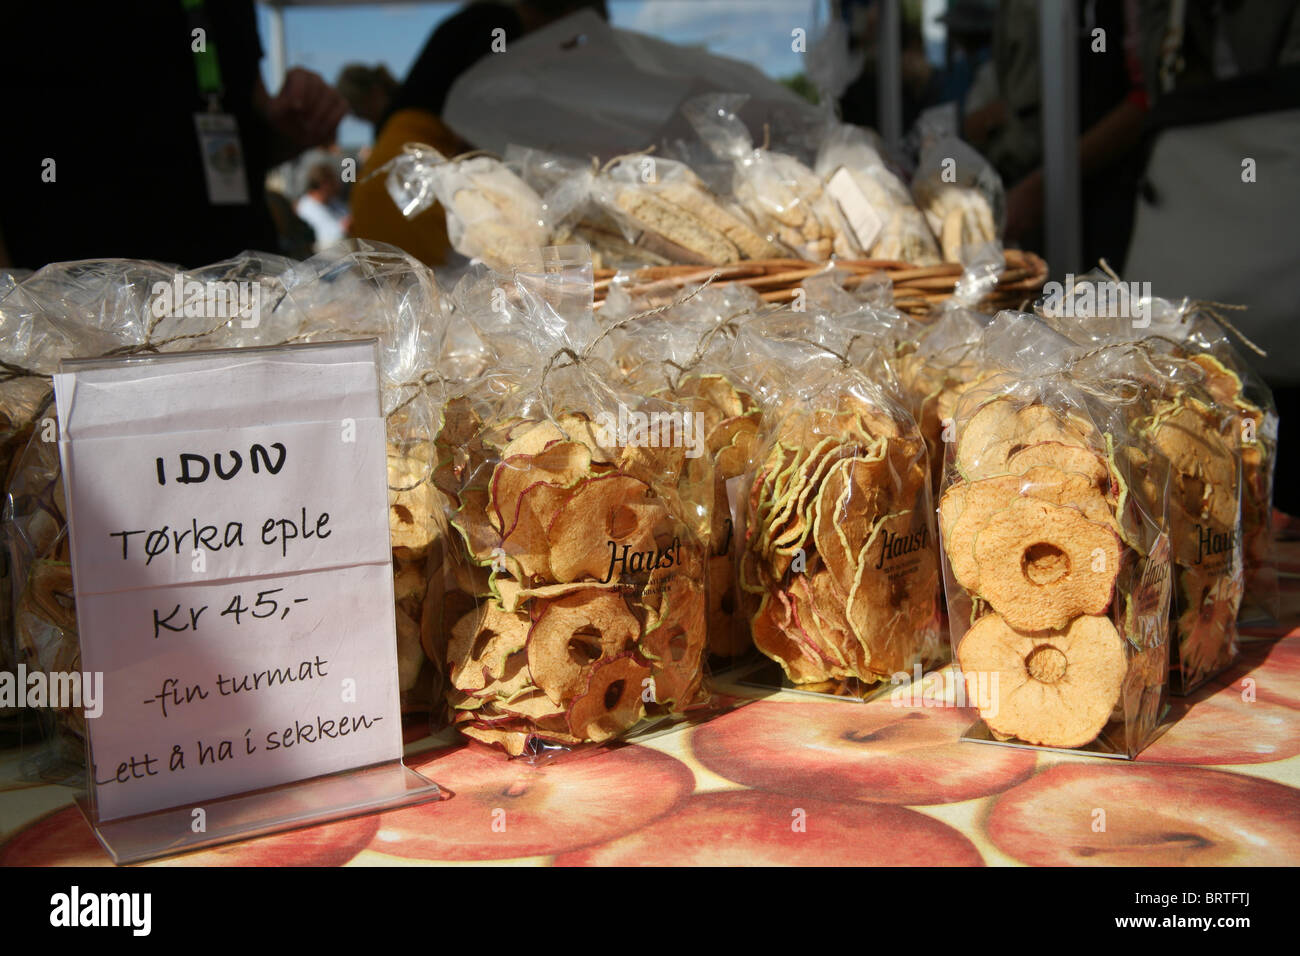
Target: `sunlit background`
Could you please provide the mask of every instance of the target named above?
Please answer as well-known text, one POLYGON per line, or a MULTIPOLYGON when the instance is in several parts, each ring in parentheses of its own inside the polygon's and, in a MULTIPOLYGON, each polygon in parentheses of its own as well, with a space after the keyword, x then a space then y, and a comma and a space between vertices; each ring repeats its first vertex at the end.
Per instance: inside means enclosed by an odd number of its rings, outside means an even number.
MULTIPOLYGON (((790 78, 804 73, 803 55, 791 50, 791 29, 802 26, 811 38, 828 20, 831 0, 609 0, 611 23, 618 27, 646 33, 675 43, 700 46, 718 54, 749 62, 774 78, 790 78)), ((332 6, 292 6, 284 8, 283 18, 287 53, 286 66, 304 66, 333 82, 348 63, 383 64, 400 82, 434 28, 463 6, 459 1, 332 6)), ((935 20, 945 9, 945 0, 922 0, 924 34, 931 61, 942 62, 943 29, 935 20)), ((345 148, 370 144, 373 135, 369 125, 348 117, 339 129, 339 143, 345 148)), ((269 7, 258 3, 259 31, 265 48, 271 34, 269 7)), ((269 56, 261 63, 268 87, 273 87, 269 56)))

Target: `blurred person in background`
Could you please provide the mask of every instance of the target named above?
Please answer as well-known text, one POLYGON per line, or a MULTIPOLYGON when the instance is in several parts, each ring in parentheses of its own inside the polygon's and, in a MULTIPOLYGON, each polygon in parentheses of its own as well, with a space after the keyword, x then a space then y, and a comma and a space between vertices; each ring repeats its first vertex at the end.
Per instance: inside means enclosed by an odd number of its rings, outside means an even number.
POLYGON ((352 115, 372 125, 377 133, 382 122, 389 112, 391 102, 400 85, 383 64, 372 67, 357 63, 347 65, 342 69, 336 82, 336 89, 347 102, 352 115))
POLYGON ((0 153, 0 176, 6 187, 0 206, 0 248, 15 266, 37 268, 49 262, 104 257, 146 258, 196 267, 249 249, 276 251, 279 242, 265 195, 266 170, 312 146, 331 142, 348 105, 320 76, 302 69, 291 69, 274 97, 264 88, 258 67, 262 55, 253 0, 141 0, 127 4, 16 4, 5 9, 6 51, 0 59, 0 88, 6 92, 5 144, 0 153))
MULTIPOLYGON (((840 0, 840 13, 848 27, 851 53, 862 53, 864 58, 862 70, 846 89, 839 102, 841 117, 846 122, 879 129, 877 72, 879 55, 878 47, 880 0, 840 0)), ((926 108, 942 101, 943 80, 938 70, 930 63, 925 49, 921 22, 922 6, 919 0, 904 0, 901 4, 901 39, 900 62, 902 77, 902 121, 904 130, 908 129, 926 108)))
POLYGON ((406 143, 424 143, 435 147, 448 158, 471 148, 440 120, 448 92, 458 77, 485 56, 492 54, 494 41, 504 42, 504 51, 494 55, 508 56, 514 40, 582 9, 591 9, 607 19, 605 0, 521 0, 517 3, 477 2, 469 4, 435 28, 398 90, 394 93, 366 163, 351 193, 352 236, 393 243, 430 266, 445 263, 450 249, 443 209, 436 205, 408 222, 388 195, 383 176, 366 177, 399 154, 406 143))
POLYGON ((342 186, 338 169, 328 163, 318 163, 309 170, 305 184, 306 188, 293 208, 297 216, 310 225, 315 236, 314 251, 318 252, 344 239, 348 235, 349 219, 346 206, 342 201, 342 186))
POLYGON ((1284 512, 1300 516, 1300 337, 1296 305, 1300 300, 1300 245, 1296 240, 1300 211, 1300 15, 1300 0, 1140 0, 1142 69, 1153 104, 1142 142, 1143 171, 1124 279, 1151 283, 1154 294, 1246 306, 1244 310, 1218 309, 1236 327, 1267 352, 1267 356, 1246 355, 1271 385, 1280 416, 1276 504, 1284 512))
MULTIPOLYGON (((1137 0, 1081 0, 1077 5, 1076 44, 1077 48, 1084 263, 1051 265, 1066 269, 1085 269, 1104 257, 1116 268, 1121 268, 1131 231, 1141 158, 1137 148, 1148 105, 1138 49, 1137 0)), ((995 85, 991 102, 974 104, 963 120, 963 135, 995 165, 1007 188, 1005 239, 1042 253, 1044 246, 1042 231, 1044 199, 1038 0, 1002 0, 996 12, 992 56, 995 85)))

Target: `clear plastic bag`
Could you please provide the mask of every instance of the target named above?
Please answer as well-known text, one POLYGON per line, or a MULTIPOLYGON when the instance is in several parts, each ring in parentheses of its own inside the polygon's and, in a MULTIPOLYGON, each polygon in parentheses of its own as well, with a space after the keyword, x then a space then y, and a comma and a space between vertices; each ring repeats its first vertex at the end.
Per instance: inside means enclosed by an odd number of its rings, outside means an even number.
POLYGON ((808 261, 824 261, 833 255, 854 258, 863 253, 833 201, 828 197, 820 177, 795 156, 763 147, 755 148, 747 127, 737 115, 747 98, 738 95, 710 94, 690 99, 682 108, 683 114, 714 155, 733 162, 732 190, 736 200, 771 237, 808 261))
MULTIPOLYGON (((438 669, 420 648, 428 563, 437 559, 443 508, 429 479, 438 400, 428 380, 445 328, 443 301, 430 270, 394 248, 359 242, 335 248, 302 263, 252 253, 183 274, 157 263, 114 260, 53 264, 17 283, 0 303, 0 340, 12 378, 0 385, 0 401, 11 421, 32 436, 14 457, 3 510, 14 607, 15 659, 33 669, 62 670, 74 667, 78 652, 55 417, 48 378, 61 358, 312 342, 375 337, 380 341, 381 387, 388 422, 390 513, 397 601, 399 679, 405 709, 429 711, 438 669)), ((48 730, 81 734, 79 713, 49 713, 48 730)), ((68 750, 72 762, 82 759, 79 746, 68 750)))
POLYGON ((1074 288, 1040 299, 1034 307, 1045 321, 1075 341, 1093 346, 1146 340, 1155 348, 1166 348, 1198 365, 1203 374, 1200 383, 1213 402, 1236 419, 1237 444, 1242 458, 1241 523, 1244 583, 1241 613, 1242 621, 1278 620, 1281 614, 1277 555, 1272 521, 1273 487, 1277 450, 1278 416, 1269 387, 1247 359, 1245 343, 1233 334, 1213 304, 1142 297, 1141 290, 1116 280, 1112 274, 1098 270, 1076 278, 1074 288))
POLYGON ((1037 746, 1134 757, 1151 739, 1164 712, 1169 648, 1170 545, 1164 512, 1168 479, 1159 456, 1126 422, 1143 413, 1142 384, 1115 367, 1096 378, 1070 367, 1080 350, 1031 316, 1003 311, 982 334, 981 360, 1002 370, 966 390, 957 403, 938 511, 953 650, 983 723, 971 736, 1037 746))
POLYGON ((942 657, 939 624, 939 577, 925 445, 914 420, 904 408, 837 354, 815 341, 762 339, 749 345, 761 370, 756 391, 764 396, 763 422, 748 482, 740 581, 755 647, 778 664, 784 681, 805 690, 862 698, 942 657))
POLYGON ((685 163, 643 154, 617 159, 602 170, 592 187, 592 196, 614 220, 620 223, 627 241, 676 262, 715 265, 731 264, 744 259, 760 259, 781 256, 782 250, 757 228, 744 212, 714 195, 685 163))
POLYGON ((1128 428, 1144 443, 1145 453, 1123 448, 1120 453, 1132 456, 1138 475, 1147 468, 1149 455, 1159 455, 1169 475, 1167 510, 1173 577, 1170 642, 1170 683, 1173 693, 1188 694, 1235 661, 1239 647, 1237 621, 1243 593, 1241 514, 1241 452, 1237 445, 1237 422, 1232 410, 1220 406, 1202 386, 1203 370, 1197 363, 1160 350, 1167 343, 1152 342, 1106 346, 1086 352, 1073 366, 1077 373, 1097 378, 1119 374, 1142 385, 1141 403, 1125 405, 1128 428))
MULTIPOLYGON (((607 340, 614 346, 609 359, 626 374, 629 388, 683 404, 703 422, 704 442, 712 462, 713 485, 710 512, 710 550, 708 572, 708 623, 710 666, 715 672, 741 660, 751 648, 748 623, 743 614, 736 581, 736 566, 739 550, 738 528, 743 518, 746 476, 761 421, 761 401, 744 379, 745 356, 741 352, 741 330, 765 307, 756 293, 744 286, 713 286, 686 292, 674 304, 648 321, 642 320, 618 329, 607 340)), ((608 300, 601 320, 618 322, 620 317, 653 308, 649 302, 615 302, 613 315, 608 300)))
POLYGON ((387 185, 390 195, 408 219, 414 217, 439 202, 446 213, 449 240, 456 251, 469 258, 480 260, 500 271, 506 271, 549 242, 552 230, 543 198, 501 160, 487 155, 471 153, 449 160, 432 147, 408 144, 401 155, 388 164, 387 185))
POLYGON ((857 246, 872 258, 906 262, 921 266, 936 265, 942 261, 938 246, 925 217, 917 207, 907 186, 882 160, 879 147, 866 130, 847 125, 837 125, 826 136, 817 155, 815 171, 822 179, 853 233, 857 246))
POLYGON ((621 737, 659 721, 670 721, 705 703, 706 583, 712 474, 701 422, 679 403, 621 389, 617 372, 594 354, 602 336, 593 316, 591 258, 571 247, 549 250, 536 271, 518 271, 509 282, 507 317, 474 315, 533 343, 527 364, 497 369, 465 389, 464 397, 447 404, 440 440, 440 476, 451 487, 449 522, 454 530, 446 598, 448 699, 454 725, 467 736, 529 758, 621 737))
POLYGON ((918 166, 912 182, 912 192, 940 246, 945 261, 967 263, 975 248, 1000 240, 1005 216, 1005 196, 1000 178, 992 166, 969 145, 953 136, 927 143, 923 148, 918 166))

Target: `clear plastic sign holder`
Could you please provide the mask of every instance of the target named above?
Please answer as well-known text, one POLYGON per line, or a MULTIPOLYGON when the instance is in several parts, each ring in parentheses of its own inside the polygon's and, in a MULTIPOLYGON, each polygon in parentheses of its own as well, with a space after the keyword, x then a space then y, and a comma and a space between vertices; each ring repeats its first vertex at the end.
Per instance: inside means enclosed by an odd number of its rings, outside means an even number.
POLYGON ((355 816, 450 798, 450 794, 398 759, 366 767, 210 801, 113 820, 99 820, 92 789, 75 800, 101 844, 117 865, 132 864, 294 829, 323 824, 355 816), (203 811, 202 829, 197 829, 196 809, 203 811))
MULTIPOLYGON (((376 684, 382 685, 374 717, 386 719, 384 745, 377 748, 358 747, 356 754, 382 755, 380 760, 366 760, 325 772, 232 793, 228 777, 223 784, 219 775, 207 778, 196 793, 191 787, 175 805, 124 814, 120 804, 107 814, 99 793, 101 782, 96 776, 94 731, 86 732, 87 790, 76 801, 97 838, 116 864, 130 864, 366 814, 449 798, 449 793, 402 762, 394 626, 391 614, 366 623, 360 643, 370 642, 369 658, 381 658, 376 684), (391 669, 386 666, 388 649, 393 656, 391 669), (209 785, 211 797, 200 791, 209 785), (375 648, 383 649, 385 654, 373 654, 375 648)), ((295 366, 301 381, 312 383, 301 395, 307 419, 329 405, 325 395, 331 387, 339 388, 339 408, 355 409, 359 394, 368 414, 371 407, 381 429, 378 456, 373 466, 384 474, 382 424, 379 414, 378 343, 372 338, 367 341, 219 350, 108 359, 66 360, 60 363, 60 376, 105 370, 120 372, 120 381, 130 381, 134 376, 175 378, 262 362, 292 381, 295 366), (331 379, 328 374, 330 365, 349 365, 351 372, 331 379)), ((254 404, 248 393, 233 389, 233 396, 213 398, 217 406, 227 399, 234 404, 232 427, 238 428, 246 418, 262 429, 276 424, 265 408, 290 408, 285 421, 294 426, 293 401, 284 402, 284 396, 267 395, 261 413, 247 414, 254 404)), ((73 574, 77 579, 74 482, 95 480, 94 473, 82 475, 70 466, 68 443, 78 441, 75 433, 61 436, 73 551, 73 574)), ((252 723, 264 716, 268 726, 282 726, 284 712, 263 713, 254 703, 237 711, 238 721, 252 723)), ((206 645, 193 661, 209 670, 225 661, 220 643, 206 645)), ((367 571, 378 581, 392 582, 391 555, 387 564, 373 561, 367 571)), ((72 404, 72 382, 64 377, 64 402, 60 404, 61 423, 72 404)), ((308 759, 300 763, 295 755, 288 775, 316 766, 308 759)), ((107 672, 104 678, 130 680, 130 670, 107 672)), ((83 635, 83 667, 86 654, 86 632, 79 600, 79 628, 83 635)), ((139 664, 139 647, 122 646, 125 654, 139 664)), ((280 570, 281 579, 296 576, 301 569, 289 566, 280 570)), ((352 641, 355 631, 346 631, 335 650, 352 641)), ((347 604, 357 599, 343 592, 333 599, 347 604)), ((148 426, 129 433, 146 437, 152 434, 148 426)), ((242 582, 235 577, 218 582, 235 587, 242 582)), ((371 462, 373 446, 363 456, 367 469, 371 462)), ((159 653, 176 656, 174 648, 160 648, 159 653)), ((85 432, 96 438, 106 437, 92 428, 85 432)), ((87 720, 88 725, 109 718, 108 710, 95 721, 87 720)), ((274 630, 260 632, 260 637, 274 637, 274 630)), ((150 592, 143 588, 137 592, 146 600, 150 592)), ((386 596, 388 609, 393 607, 390 590, 386 596)), ((326 610, 322 620, 337 620, 326 610)), ((106 648, 100 647, 97 654, 104 661, 106 648)), ((121 707, 114 720, 125 719, 121 707)), ((202 412, 212 419, 212 406, 202 412)), ((181 422, 186 419, 183 407, 179 412, 181 422)), ((386 507, 382 508, 386 535, 386 507)), ((110 765, 122 755, 113 754, 110 765)))

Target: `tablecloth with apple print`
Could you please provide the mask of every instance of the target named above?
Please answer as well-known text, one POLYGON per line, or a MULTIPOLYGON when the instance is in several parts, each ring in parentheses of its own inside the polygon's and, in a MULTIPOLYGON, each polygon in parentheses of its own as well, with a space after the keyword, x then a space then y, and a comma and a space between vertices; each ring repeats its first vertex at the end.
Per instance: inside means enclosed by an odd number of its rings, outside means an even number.
MULTIPOLYGON (((478 745, 460 746, 427 736, 416 723, 408 728, 407 762, 452 792, 447 800, 323 825, 171 858, 150 865, 414 865, 477 861, 540 865, 1022 865, 1294 865, 1300 863, 1300 628, 1285 629, 1277 641, 1246 641, 1240 663, 1186 701, 1174 700, 1176 722, 1133 762, 963 742, 959 738, 975 719, 972 709, 899 705, 887 695, 862 703, 783 692, 753 701, 698 725, 682 726, 639 742, 562 759, 537 769, 478 745)), ((25 787, 0 792, 0 865, 110 865, 65 787, 25 787)), ((1291 542, 1282 580, 1288 620, 1300 609, 1300 542, 1291 542)))

